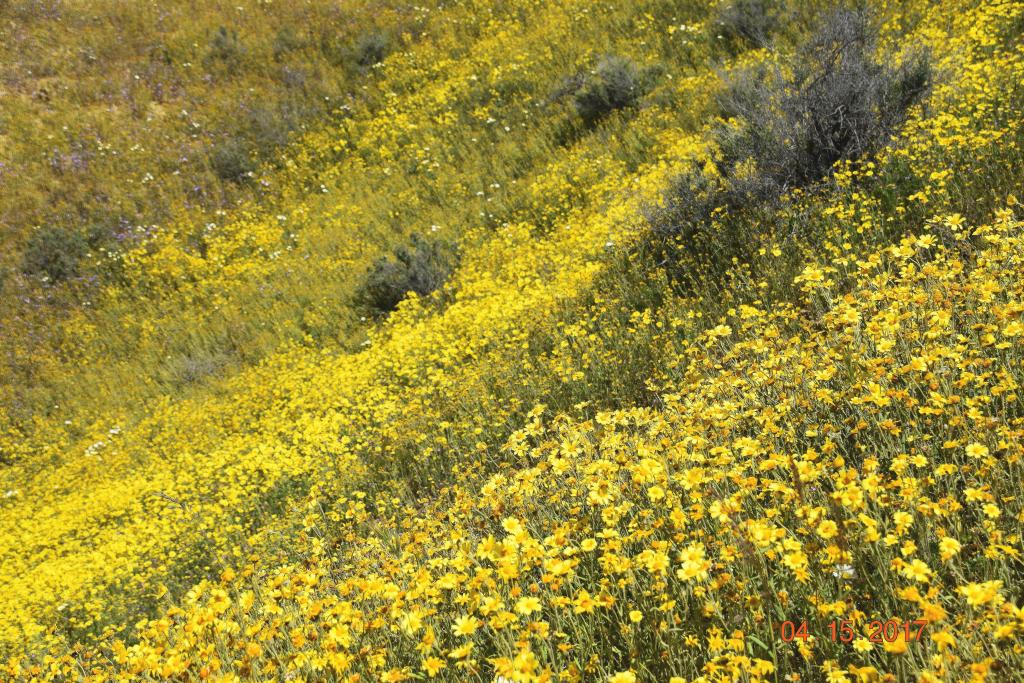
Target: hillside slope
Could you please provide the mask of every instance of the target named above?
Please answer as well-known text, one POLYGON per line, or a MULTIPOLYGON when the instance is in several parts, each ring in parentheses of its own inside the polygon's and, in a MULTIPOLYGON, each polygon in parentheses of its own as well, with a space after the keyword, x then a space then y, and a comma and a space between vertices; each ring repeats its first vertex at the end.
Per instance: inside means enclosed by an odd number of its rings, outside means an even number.
POLYGON ((290 144, 274 173, 275 200, 245 204, 199 230, 182 218, 116 255, 118 275, 63 312, 52 341, 32 339, 21 304, 5 309, 13 350, 30 381, 6 380, 0 485, 0 650, 14 679, 515 680, 1002 680, 1022 664, 1021 436, 1024 238, 1020 205, 1024 3, 875 3, 881 59, 893 61, 919 44, 931 48, 935 84, 885 146, 773 201, 716 207, 700 224, 743 244, 717 261, 694 247, 702 232, 667 244, 657 239, 658 220, 686 175, 739 186, 751 164, 723 178, 722 81, 785 61, 813 28, 815 3, 792 3, 770 50, 738 48, 721 35, 721 15, 703 3, 466 3, 424 8, 419 35, 372 70, 373 96, 290 144), (422 238, 452 252, 451 274, 433 293, 408 293, 392 312, 368 307, 365 282, 377 259, 422 238), (634 102, 590 123, 573 94, 600 75, 610 53, 630 57, 643 88, 634 102), (921 637, 871 641, 872 621, 928 622, 921 637), (813 638, 783 642, 780 627, 805 621, 813 638), (830 621, 853 628, 849 644, 829 638, 830 621))

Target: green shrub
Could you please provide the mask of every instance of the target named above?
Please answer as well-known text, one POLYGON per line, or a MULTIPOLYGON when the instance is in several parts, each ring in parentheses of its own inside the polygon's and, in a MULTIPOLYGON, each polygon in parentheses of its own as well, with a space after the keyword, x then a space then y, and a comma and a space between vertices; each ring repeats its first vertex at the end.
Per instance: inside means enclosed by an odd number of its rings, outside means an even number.
POLYGON ((23 271, 27 274, 44 278, 53 284, 72 278, 79 274, 79 263, 89 250, 89 245, 84 235, 68 228, 51 226, 39 229, 33 232, 26 243, 23 253, 23 271))
POLYGON ((290 133, 297 124, 297 118, 288 107, 281 105, 275 107, 258 105, 251 108, 245 115, 245 127, 257 151, 266 156, 283 147, 288 143, 290 133))
POLYGON ((735 256, 743 252, 747 232, 739 228, 741 210, 751 203, 749 189, 739 184, 733 185, 717 177, 708 177, 696 163, 673 180, 663 196, 660 206, 648 208, 646 217, 651 229, 653 239, 649 245, 659 265, 666 268, 676 280, 694 281, 719 276, 735 256))
POLYGON ((302 49, 305 45, 305 41, 291 25, 287 25, 279 29, 272 44, 272 51, 273 57, 276 62, 280 62, 289 54, 302 49))
POLYGON ((698 232, 706 230, 716 209, 722 205, 723 193, 720 184, 706 176, 697 165, 693 165, 673 180, 664 195, 662 205, 658 208, 649 210, 648 219, 655 233, 667 238, 679 238, 683 240, 691 240, 698 232))
POLYGON ((882 148, 903 121, 908 107, 920 99, 927 90, 931 80, 930 58, 920 52, 894 65, 876 62, 877 34, 868 12, 844 10, 832 13, 802 48, 788 71, 763 67, 739 72, 729 78, 719 100, 724 115, 740 119, 742 126, 721 125, 716 138, 722 153, 723 172, 729 176, 739 164, 752 161, 764 179, 760 194, 765 198, 817 181, 828 174, 835 162, 860 158, 882 148))
POLYGON ((362 35, 358 40, 353 49, 353 58, 357 65, 364 67, 369 67, 382 62, 390 50, 390 40, 386 33, 379 31, 374 31, 362 35))
POLYGON ((920 52, 892 66, 875 61, 877 35, 864 11, 839 11, 830 15, 786 68, 758 65, 731 75, 718 99, 722 115, 734 120, 720 124, 714 135, 721 154, 717 161, 719 174, 712 179, 696 166, 681 175, 664 195, 661 206, 648 212, 656 258, 682 280, 720 276, 734 259, 747 257, 755 229, 762 228, 758 213, 770 210, 789 189, 809 185, 828 175, 836 162, 857 159, 876 151, 888 141, 905 118, 907 109, 921 98, 931 82, 930 59, 920 52))
POLYGON ((186 352, 179 353, 168 358, 160 376, 165 382, 176 390, 205 381, 210 378, 218 375, 232 365, 233 360, 228 352, 196 348, 186 352))
POLYGON ((230 138, 214 146, 209 157, 211 167, 219 178, 238 183, 245 182, 251 178, 256 169, 255 163, 251 155, 248 144, 238 138, 230 138))
POLYGON ((735 50, 745 47, 764 48, 770 44, 772 34, 778 29, 780 17, 777 0, 727 0, 716 5, 710 24, 712 30, 717 38, 725 41, 735 50))
POLYGON ((376 261, 361 289, 360 298, 364 304, 380 312, 393 311, 408 292, 413 292, 421 296, 431 293, 442 285, 452 270, 452 262, 447 248, 437 242, 431 242, 414 233, 409 243, 398 247, 390 257, 382 257, 376 261))
POLYGON ((584 78, 581 86, 574 95, 575 110, 586 125, 591 126, 615 110, 621 109, 634 105, 643 93, 641 74, 634 63, 626 58, 613 55, 602 59, 592 73, 584 78))
POLYGON ((206 59, 207 64, 221 63, 230 71, 234 71, 240 64, 245 51, 234 30, 228 30, 225 26, 220 26, 211 40, 206 59))

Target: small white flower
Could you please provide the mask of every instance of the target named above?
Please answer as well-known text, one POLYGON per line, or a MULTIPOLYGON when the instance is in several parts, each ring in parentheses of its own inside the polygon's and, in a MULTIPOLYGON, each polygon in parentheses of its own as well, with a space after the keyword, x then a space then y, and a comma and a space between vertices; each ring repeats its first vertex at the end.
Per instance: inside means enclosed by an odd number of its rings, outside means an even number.
POLYGON ((852 565, 846 564, 838 564, 832 572, 834 577, 844 579, 852 579, 855 575, 855 571, 852 565))

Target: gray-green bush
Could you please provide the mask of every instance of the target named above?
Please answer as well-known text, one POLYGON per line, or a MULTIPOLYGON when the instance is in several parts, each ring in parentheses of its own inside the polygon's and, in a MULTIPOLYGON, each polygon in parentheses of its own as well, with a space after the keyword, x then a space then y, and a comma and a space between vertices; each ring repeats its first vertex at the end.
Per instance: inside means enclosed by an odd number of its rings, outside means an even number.
POLYGON ((252 175, 256 168, 249 146, 242 140, 238 138, 231 138, 214 146, 209 155, 210 166, 220 179, 240 183, 247 181, 252 175))
POLYGON ((573 101, 575 110, 586 125, 591 126, 615 110, 621 109, 634 105, 643 93, 641 73, 632 61, 623 57, 612 55, 604 58, 598 63, 593 73, 585 77, 580 88, 576 91, 573 101))
POLYGON ((770 44, 772 35, 778 28, 780 21, 780 10, 778 0, 727 0, 716 5, 710 23, 710 27, 716 38, 726 41, 731 48, 737 51, 744 47, 764 48, 770 44))
POLYGON ((408 243, 397 247, 391 256, 382 257, 376 261, 361 289, 360 298, 364 304, 382 313, 391 312, 410 291, 422 296, 433 292, 443 284, 452 270, 452 260, 449 249, 439 242, 428 240, 415 233, 408 243))
POLYGON ((382 62, 390 50, 390 41, 388 35, 381 31, 372 31, 361 36, 353 48, 353 58, 357 65, 364 67, 369 67, 382 62))
POLYGON ((753 161, 764 184, 759 192, 764 199, 815 181, 827 175, 837 161, 862 158, 883 146, 904 120, 907 109, 927 91, 931 81, 930 59, 926 53, 916 53, 894 65, 877 61, 877 32, 867 11, 838 10, 829 15, 812 38, 801 47, 787 74, 781 69, 760 68, 742 71, 729 77, 718 100, 724 115, 740 120, 740 126, 721 125, 716 138, 722 153, 721 167, 726 175, 732 175, 739 164, 753 161))
POLYGON ((719 177, 710 180, 698 167, 682 174, 664 196, 662 206, 648 213, 658 257, 666 265, 675 265, 681 253, 689 254, 688 267, 698 264, 710 273, 718 273, 734 258, 743 254, 756 220, 742 218, 774 204, 789 190, 811 184, 827 176, 836 162, 861 158, 881 149, 904 121, 907 110, 926 93, 932 80, 929 55, 917 52, 893 65, 877 61, 877 31, 867 11, 838 10, 829 15, 786 67, 756 66, 730 75, 718 99, 723 117, 733 120, 719 124, 714 136, 721 155, 717 161, 719 177))
POLYGON ((211 40, 205 61, 208 67, 220 62, 229 72, 234 72, 240 65, 245 50, 235 30, 220 26, 211 40))
POLYGON ((52 283, 57 283, 71 278, 79 274, 79 265, 81 260, 89 250, 89 245, 85 236, 78 232, 68 228, 55 226, 47 226, 32 232, 24 248, 22 260, 22 269, 26 274, 44 278, 52 283))

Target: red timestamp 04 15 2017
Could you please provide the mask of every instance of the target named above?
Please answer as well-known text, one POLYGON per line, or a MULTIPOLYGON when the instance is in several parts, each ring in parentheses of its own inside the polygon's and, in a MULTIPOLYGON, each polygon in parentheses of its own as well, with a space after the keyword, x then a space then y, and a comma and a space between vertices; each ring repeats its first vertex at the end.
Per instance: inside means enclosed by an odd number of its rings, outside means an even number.
MULTIPOLYGON (((884 620, 875 620, 867 623, 866 639, 873 643, 893 642, 897 640, 908 642, 919 642, 929 620, 920 619, 911 621, 902 621, 895 619, 884 620)), ((796 640, 806 641, 811 635, 806 621, 785 621, 780 624, 779 635, 782 641, 787 643, 796 640)), ((851 643, 857 636, 853 621, 831 621, 827 625, 827 634, 833 642, 851 643)))

